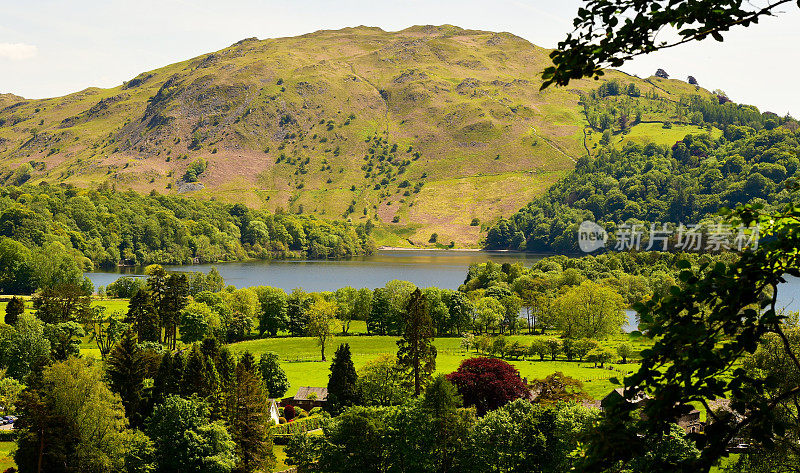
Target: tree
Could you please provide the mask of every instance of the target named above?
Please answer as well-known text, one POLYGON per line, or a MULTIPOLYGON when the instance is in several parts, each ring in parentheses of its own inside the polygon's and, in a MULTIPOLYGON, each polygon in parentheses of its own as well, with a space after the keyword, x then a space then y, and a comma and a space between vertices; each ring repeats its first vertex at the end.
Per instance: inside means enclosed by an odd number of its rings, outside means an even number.
POLYGON ((583 388, 583 384, 577 379, 565 375, 561 372, 556 372, 541 380, 534 380, 531 384, 530 390, 533 394, 533 402, 545 404, 551 404, 564 401, 577 402, 590 399, 590 398, 583 388))
POLYGON ((57 361, 61 361, 65 360, 71 356, 80 356, 80 349, 81 339, 85 334, 83 327, 79 324, 75 322, 60 322, 62 323, 44 324, 44 336, 50 342, 51 352, 51 359, 57 361))
POLYGON ((460 291, 455 291, 445 290, 443 293, 443 300, 447 305, 447 310, 449 318, 448 326, 458 334, 462 334, 469 329, 471 320, 472 313, 474 309, 473 305, 467 295, 460 291))
POLYGON ((280 398, 285 394, 289 387, 288 380, 284 371, 281 367, 278 360, 278 354, 271 352, 261 354, 259 365, 263 381, 269 398, 280 398))
POLYGON ((237 446, 238 462, 236 470, 245 473, 250 473, 256 471, 269 471, 275 465, 275 458, 272 451, 273 446, 269 428, 269 421, 267 399, 255 359, 249 352, 245 352, 240 359, 236 367, 234 392, 230 401, 233 406, 229 422, 231 435, 237 446))
POLYGON ((628 463, 626 470, 635 473, 646 473, 656 471, 664 471, 672 466, 697 461, 701 453, 687 434, 685 430, 676 424, 671 424, 667 434, 648 450, 647 452, 628 463))
POLYGON ((127 323, 122 322, 122 318, 119 313, 105 314, 106 307, 100 306, 92 308, 92 317, 85 324, 90 332, 90 339, 95 342, 102 358, 105 359, 108 354, 120 338, 128 329, 127 323))
POLYGON ((285 448, 286 460, 286 465, 296 465, 298 473, 311 473, 316 465, 319 458, 319 451, 321 446, 320 437, 303 433, 293 434, 285 448))
POLYGON ((409 372, 414 382, 414 391, 417 396, 421 393, 423 384, 431 375, 435 371, 437 350, 433 344, 434 334, 434 328, 425 303, 425 299, 420 289, 415 289, 411 295, 407 308, 406 324, 401 339, 397 341, 398 349, 398 364, 409 372))
POLYGON ((633 354, 633 350, 630 345, 626 343, 621 343, 623 344, 618 345, 616 349, 617 353, 622 360, 622 364, 626 364, 628 360, 633 354))
POLYGON ((503 358, 505 354, 508 344, 507 339, 501 335, 494 338, 492 342, 492 354, 501 358, 503 358))
POLYGON ((396 355, 385 354, 364 364, 357 372, 357 391, 360 395, 362 404, 370 406, 391 406, 403 404, 410 396, 411 384, 402 369, 398 366, 396 355))
POLYGON ((90 298, 85 289, 75 284, 60 284, 54 287, 48 287, 35 294, 32 300, 34 309, 37 317, 46 323, 57 323, 83 321, 89 317, 90 311, 90 298))
POLYGON ((288 327, 289 331, 292 336, 302 336, 306 333, 308 321, 308 310, 313 300, 306 292, 296 287, 287 298, 287 307, 288 327))
POLYGON ((326 361, 325 350, 325 346, 333 338, 336 331, 338 323, 335 318, 336 312, 336 305, 319 297, 309 308, 307 314, 308 319, 307 328, 308 334, 316 339, 316 341, 321 350, 321 357, 322 361, 326 361))
POLYGON ((579 361, 583 361, 584 357, 599 345, 597 341, 589 339, 578 339, 574 344, 574 350, 579 359, 579 361))
POLYGON ((525 311, 528 329, 528 333, 534 333, 537 326, 537 316, 540 309, 541 301, 543 293, 546 288, 546 281, 542 278, 536 278, 525 275, 514 280, 513 285, 513 289, 519 296, 521 300, 521 306, 525 311))
POLYGON ((496 299, 492 297, 483 297, 475 304, 475 329, 479 332, 495 332, 499 326, 499 322, 503 317, 505 313, 505 309, 501 303, 496 299))
POLYGON ((207 408, 197 399, 186 399, 171 395, 161 404, 156 406, 153 413, 147 422, 146 432, 153 441, 157 473, 188 472, 228 473, 232 471, 237 462, 236 445, 224 425, 221 421, 209 421, 207 408))
POLYGON ((556 358, 561 351, 562 346, 560 342, 556 339, 548 339, 544 341, 548 353, 551 357, 551 360, 555 362, 556 358))
POLYGON ((164 334, 163 339, 165 344, 173 350, 175 349, 177 341, 177 332, 180 321, 180 316, 182 311, 188 303, 188 282, 186 276, 182 274, 172 274, 167 277, 164 287, 163 297, 155 305, 157 311, 159 315, 164 334))
POLYGON ((462 442, 467 436, 472 419, 464 417, 458 410, 464 403, 455 386, 448 381, 445 376, 440 374, 434 377, 426 388, 421 401, 421 408, 431 419, 433 434, 433 445, 429 446, 434 464, 433 471, 445 473, 455 471, 462 442))
POLYGON ((549 430, 555 422, 551 413, 525 400, 517 400, 483 416, 475 425, 471 440, 475 447, 469 454, 468 464, 473 472, 488 471, 521 472, 550 471, 545 466, 551 455, 548 449, 549 430))
POLYGON ((15 296, 6 304, 5 318, 4 320, 7 325, 14 325, 20 315, 24 313, 24 301, 19 297, 15 296))
POLYGON ((347 287, 337 289, 335 293, 335 298, 337 306, 337 317, 340 321, 342 326, 342 334, 347 334, 351 323, 357 315, 356 312, 356 307, 358 292, 354 287, 347 287))
POLYGON ((341 344, 336 351, 330 367, 330 373, 327 387, 328 395, 326 406, 331 413, 337 414, 345 408, 356 404, 358 400, 357 386, 358 378, 351 356, 349 344, 341 344))
POLYGON ((463 398, 466 407, 475 406, 479 417, 509 402, 522 397, 527 397, 528 391, 515 368, 503 360, 488 358, 472 358, 463 361, 457 371, 447 375, 447 380, 454 384, 463 398))
POLYGON ((228 339, 234 341, 240 341, 250 334, 253 325, 253 321, 259 309, 259 298, 253 290, 247 288, 245 289, 239 289, 231 293, 229 303, 231 311, 231 315, 227 323, 228 339))
POLYGON ((110 389, 120 396, 127 417, 133 427, 141 428, 147 413, 145 409, 146 396, 144 383, 147 376, 147 369, 142 351, 139 347, 133 333, 129 330, 110 353, 107 362, 107 375, 110 389))
POLYGON ((668 73, 663 69, 659 68, 655 73, 655 77, 661 78, 664 79, 668 79, 669 77, 668 73))
POLYGON ((0 366, 6 369, 6 375, 21 382, 32 370, 43 368, 49 362, 51 351, 50 343, 44 335, 44 324, 34 316, 22 313, 14 327, 3 330, 0 334, 0 366))
POLYGON ((325 443, 321 449, 318 467, 321 471, 336 473, 348 473, 352 472, 375 473, 386 471, 390 460, 388 456, 386 441, 387 425, 378 412, 364 408, 358 407, 348 410, 338 417, 326 428, 325 443))
POLYGON ((367 328, 369 333, 380 335, 386 335, 388 330, 389 322, 389 318, 391 314, 391 303, 390 296, 387 290, 383 288, 376 288, 373 293, 371 306, 367 322, 367 328))
POLYGON ((5 236, 0 237, 0 290, 8 294, 31 294, 37 287, 33 256, 31 250, 21 243, 5 236))
POLYGON ((14 378, 6 377, 4 372, 0 378, 0 403, 3 408, 3 415, 6 416, 14 412, 16 405, 20 398, 20 395, 25 386, 14 378))
POLYGON ((159 342, 161 336, 160 321, 152 300, 148 292, 144 290, 138 290, 130 298, 126 319, 126 323, 130 324, 136 332, 139 340, 143 342, 148 341, 155 342, 159 342))
POLYGON ((601 368, 603 368, 605 363, 613 361, 615 353, 609 349, 604 347, 595 348, 588 353, 586 357, 587 361, 594 363, 595 368, 599 362, 601 368))
POLYGON ((693 85, 698 86, 699 84, 697 80, 694 76, 690 75, 689 75, 687 79, 687 82, 691 85, 693 85))
POLYGON ((205 356, 196 344, 191 347, 187 355, 180 386, 180 393, 185 396, 197 395, 201 398, 205 399, 214 395, 219 387, 219 376, 212 361, 205 356))
POLYGON ((609 0, 592 2, 580 9, 573 23, 574 29, 551 54, 553 66, 546 67, 542 75, 544 81, 542 89, 554 84, 566 86, 572 79, 603 75, 603 66, 618 67, 635 56, 709 37, 719 41, 724 40, 722 34, 736 26, 748 26, 757 22, 762 17, 772 15, 783 4, 791 3, 791 0, 775 0, 763 6, 740 1, 702 0, 646 1, 609 0), (657 33, 668 27, 675 27, 677 31, 676 41, 666 42, 657 37, 657 33))
POLYGON ((258 287, 253 289, 257 294, 260 305, 260 310, 258 315, 259 323, 259 334, 262 336, 267 333, 274 337, 281 330, 285 329, 289 323, 287 311, 288 306, 286 293, 282 289, 270 287, 258 287))
POLYGON ((390 312, 387 318, 387 333, 397 335, 401 334, 406 323, 407 311, 408 305, 413 293, 417 288, 413 283, 407 281, 395 280, 391 280, 384 285, 385 289, 390 301, 390 312))
POLYGON ((201 341, 205 338, 221 328, 221 323, 207 304, 200 302, 191 302, 181 311, 180 322, 180 329, 181 339, 184 343, 189 344, 201 341))
POLYGON ((548 346, 545 340, 537 338, 532 341, 528 351, 529 356, 539 356, 540 361, 544 361, 544 357, 548 354, 548 346))
POLYGON ((88 472, 113 473, 121 470, 125 461, 126 423, 123 407, 118 397, 110 391, 102 381, 102 371, 97 364, 75 358, 71 358, 65 361, 56 363, 44 369, 39 386, 26 391, 20 404, 20 417, 14 428, 19 431, 18 448, 14 456, 20 472, 77 473, 88 472))
POLYGON ((566 338, 602 338, 619 333, 626 320, 624 309, 626 306, 623 298, 614 289, 589 281, 584 281, 579 286, 570 288, 555 301, 556 326, 566 338))
POLYGON ((183 371, 183 359, 179 352, 174 358, 172 352, 168 350, 163 353, 156 375, 153 382, 152 397, 153 404, 161 404, 170 395, 176 395, 180 393, 182 373, 183 371), (179 367, 175 366, 177 363, 179 367))

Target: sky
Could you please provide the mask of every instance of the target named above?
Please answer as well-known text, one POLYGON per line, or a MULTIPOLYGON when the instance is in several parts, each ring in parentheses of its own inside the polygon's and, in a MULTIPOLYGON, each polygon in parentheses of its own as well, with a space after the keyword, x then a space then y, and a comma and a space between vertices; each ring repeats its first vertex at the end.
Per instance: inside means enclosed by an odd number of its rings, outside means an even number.
MULTIPOLYGON (((511 32, 543 47, 554 47, 571 30, 572 20, 581 2, 576 0, 387 0, 319 0, 210 0, 0 0, 0 93, 10 92, 28 98, 59 96, 92 86, 112 87, 151 69, 224 48, 246 37, 270 38, 292 36, 319 30, 364 25, 395 31, 417 24, 452 24, 466 28, 511 32)), ((757 25, 729 32, 723 44, 710 39, 640 57, 620 69, 647 78, 658 68, 664 68, 672 77, 683 79, 692 74, 707 90, 722 89, 736 102, 752 104, 775 113, 800 116, 800 95, 797 84, 800 73, 800 8, 790 3, 777 18, 767 18, 757 25)), ((756 5, 767 0, 751 0, 756 5)))

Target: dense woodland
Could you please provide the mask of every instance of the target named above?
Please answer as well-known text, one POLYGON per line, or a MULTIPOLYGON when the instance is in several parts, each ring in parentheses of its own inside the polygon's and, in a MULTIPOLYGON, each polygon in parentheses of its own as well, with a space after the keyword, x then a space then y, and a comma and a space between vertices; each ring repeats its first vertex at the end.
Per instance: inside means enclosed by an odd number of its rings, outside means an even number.
MULTIPOLYGON (((800 130, 793 119, 780 119, 773 114, 761 114, 752 108, 726 101, 693 97, 687 98, 677 106, 701 125, 713 125, 723 129, 723 136, 714 140, 710 134, 688 135, 670 147, 628 143, 620 150, 606 145, 594 157, 580 157, 574 171, 551 187, 547 192, 507 219, 503 219, 488 230, 486 248, 577 253, 577 226, 584 220, 596 221, 611 232, 619 223, 697 224, 709 219, 720 209, 746 203, 762 203, 774 208, 788 202, 791 196, 785 185, 797 178, 800 165, 800 130)), ((620 123, 619 117, 632 113, 612 105, 612 112, 596 112, 609 118, 597 122, 620 123)), ((608 124, 606 129, 609 137, 613 126, 608 124)))
MULTIPOLYGON (((174 264, 197 262, 233 261, 246 259, 303 256, 314 258, 339 258, 372 252, 373 245, 369 236, 372 225, 354 225, 283 213, 273 214, 248 208, 240 204, 230 205, 217 202, 173 196, 141 195, 132 191, 120 192, 110 189, 84 190, 70 187, 42 185, 38 186, 8 187, 0 189, 0 232, 4 246, 11 245, 8 239, 24 244, 33 259, 38 252, 49 254, 48 246, 58 244, 65 251, 79 257, 85 267, 111 267, 119 265, 174 264)), ((17 262, 20 266, 32 266, 30 262, 17 262)))

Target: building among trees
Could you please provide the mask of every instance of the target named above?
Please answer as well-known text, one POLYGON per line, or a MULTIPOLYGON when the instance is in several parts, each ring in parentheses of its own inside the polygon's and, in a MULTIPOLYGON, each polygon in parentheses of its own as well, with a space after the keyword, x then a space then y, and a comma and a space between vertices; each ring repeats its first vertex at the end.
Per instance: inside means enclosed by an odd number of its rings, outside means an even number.
POLYGON ((281 400, 281 406, 284 407, 288 405, 301 408, 304 410, 308 411, 316 407, 324 408, 327 402, 328 394, 328 389, 325 387, 312 387, 304 386, 299 388, 297 394, 292 397, 286 397, 281 400))

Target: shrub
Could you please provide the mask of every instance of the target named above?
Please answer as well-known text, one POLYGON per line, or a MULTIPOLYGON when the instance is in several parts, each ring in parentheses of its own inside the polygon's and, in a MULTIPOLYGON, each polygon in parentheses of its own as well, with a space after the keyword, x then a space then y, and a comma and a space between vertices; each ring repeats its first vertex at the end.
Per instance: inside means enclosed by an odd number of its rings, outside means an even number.
POLYGON ((322 415, 313 415, 303 418, 299 418, 292 422, 284 422, 271 427, 271 432, 274 436, 285 435, 292 435, 302 433, 321 428, 324 418, 322 415))
POLYGON ((288 405, 284 407, 284 417, 288 420, 286 421, 290 421, 296 417, 295 407, 288 405))
POLYGON ((196 182, 199 176, 204 173, 207 168, 208 164, 204 159, 197 159, 190 164, 183 176, 183 180, 187 182, 196 182))

